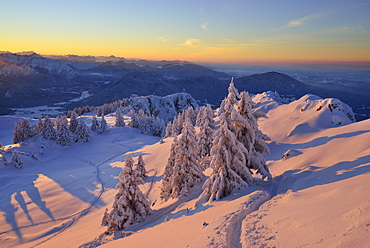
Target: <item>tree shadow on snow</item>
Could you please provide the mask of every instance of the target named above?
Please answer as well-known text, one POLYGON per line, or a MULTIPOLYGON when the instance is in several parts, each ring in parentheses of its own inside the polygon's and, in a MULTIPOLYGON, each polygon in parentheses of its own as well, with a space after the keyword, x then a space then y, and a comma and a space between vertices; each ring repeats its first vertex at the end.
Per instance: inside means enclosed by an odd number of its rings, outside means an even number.
POLYGON ((286 171, 286 172, 274 179, 280 181, 277 193, 281 194, 286 193, 286 191, 290 189, 295 190, 301 190, 309 188, 320 185, 323 185, 344 180, 364 174, 370 173, 370 154, 359 158, 353 161, 342 161, 338 163, 328 167, 324 168, 313 166, 308 166, 302 169, 286 171))
POLYGON ((266 158, 269 160, 279 160, 284 153, 285 152, 289 149, 303 149, 315 147, 323 145, 333 140, 343 138, 348 138, 370 132, 370 130, 359 130, 361 131, 357 131, 348 133, 337 134, 339 135, 320 137, 315 139, 307 142, 306 143, 296 144, 279 143, 279 144, 272 142, 269 146, 271 151, 271 155, 267 155, 266 158))

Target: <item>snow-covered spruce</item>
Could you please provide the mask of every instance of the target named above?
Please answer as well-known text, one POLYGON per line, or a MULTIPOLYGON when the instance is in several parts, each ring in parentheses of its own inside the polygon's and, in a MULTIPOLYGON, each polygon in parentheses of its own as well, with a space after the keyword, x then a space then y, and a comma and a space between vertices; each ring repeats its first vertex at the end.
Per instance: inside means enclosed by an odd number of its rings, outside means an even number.
POLYGON ((270 150, 265 142, 265 140, 269 138, 259 130, 257 121, 258 119, 266 116, 263 112, 259 111, 252 111, 254 104, 248 92, 240 92, 240 100, 237 102, 236 107, 238 113, 247 120, 248 125, 244 126, 240 125, 236 127, 236 135, 238 140, 241 141, 248 150, 247 165, 248 168, 255 170, 262 175, 262 178, 267 178, 271 179, 271 175, 267 167, 266 162, 262 155, 262 153, 270 154, 270 150))
POLYGON ((11 161, 11 165, 16 168, 21 169, 19 168, 23 168, 23 163, 21 159, 17 150, 13 150, 11 161))
POLYGON ((137 180, 137 183, 143 183, 145 178, 147 177, 147 172, 145 167, 145 163, 143 158, 142 153, 140 153, 138 159, 138 161, 134 169, 134 173, 137 180))
POLYGON ((163 176, 161 182, 162 186, 161 187, 160 198, 162 199, 166 199, 170 197, 172 193, 172 180, 173 170, 175 163, 175 156, 176 148, 178 140, 176 135, 174 139, 170 149, 170 154, 166 164, 163 176))
POLYGON ((45 139, 50 140, 56 140, 57 138, 56 130, 54 128, 54 124, 53 120, 51 120, 47 115, 44 120, 44 128, 42 134, 45 139))
POLYGON ((75 142, 83 142, 81 143, 89 142, 91 141, 91 137, 92 137, 90 129, 87 126, 83 121, 78 121, 78 123, 76 129, 76 135, 75 142))
POLYGON ((104 114, 101 119, 100 126, 98 130, 98 132, 102 134, 103 133, 107 133, 109 130, 108 125, 104 117, 104 114))
POLYGON ((140 190, 136 183, 136 179, 132 169, 134 161, 129 153, 125 160, 125 166, 122 171, 119 175, 120 182, 116 186, 118 192, 115 197, 112 210, 108 216, 105 214, 103 217, 102 224, 107 223, 108 227, 107 229, 107 233, 113 233, 114 231, 121 230, 134 223, 135 222, 140 222, 144 220, 146 216, 150 215, 152 212, 149 202, 140 190))
POLYGON ((225 112, 220 115, 220 128, 215 132, 213 144, 211 151, 211 166, 213 170, 212 174, 206 181, 203 186, 203 192, 199 197, 196 205, 204 202, 218 200, 230 194, 235 189, 239 189, 248 185, 248 182, 252 182, 252 175, 245 165, 246 163, 244 154, 247 153, 246 149, 242 143, 237 140, 235 135, 229 128, 230 124, 226 118, 226 114, 225 112))
POLYGON ((72 111, 71 114, 70 120, 70 124, 69 128, 72 133, 75 133, 77 128, 78 122, 77 118, 78 116, 76 112, 74 111, 72 111))
POLYGON ((70 130, 68 126, 68 121, 66 116, 59 116, 57 119, 57 144, 64 146, 70 146, 72 143, 72 135, 70 130))
POLYGON ((125 125, 124 119, 122 115, 122 110, 121 108, 117 108, 116 113, 116 117, 115 126, 118 127, 124 127, 125 125))
POLYGON ((19 119, 18 123, 14 126, 13 138, 13 142, 15 143, 19 143, 24 141, 34 136, 31 125, 28 119, 19 119))
POLYGON ((100 125, 98 121, 96 116, 93 116, 92 119, 92 123, 90 128, 92 129, 90 130, 98 130, 100 126, 100 125))
POLYGON ((257 113, 253 114, 252 108, 253 104, 248 93, 243 92, 240 95, 231 81, 228 91, 228 96, 223 100, 219 111, 220 123, 219 129, 215 132, 213 144, 211 151, 211 166, 213 170, 212 174, 203 185, 203 192, 199 198, 197 204, 207 201, 214 201, 229 195, 234 190, 246 186, 252 182, 252 169, 261 174, 263 178, 272 178, 269 172, 261 152, 269 153, 268 147, 264 142, 262 133, 258 129, 256 116, 258 117, 263 114, 257 113), (236 98, 240 98, 239 102, 236 98))
MULTIPOLYGON (((187 195, 189 188, 193 187, 197 183, 201 181, 203 177, 203 169, 201 165, 197 162, 199 159, 197 153, 197 145, 196 141, 194 128, 191 120, 187 115, 186 117, 182 135, 177 141, 171 151, 176 154, 170 154, 170 158, 169 160, 174 158, 173 167, 171 168, 166 168, 172 171, 170 178, 164 178, 164 181, 162 182, 161 195, 163 198, 171 196, 172 198, 183 195, 187 195)), ((166 175, 170 174, 165 172, 165 176, 166 175)))
POLYGON ((202 158, 210 155, 210 151, 212 147, 213 136, 214 132, 213 127, 214 127, 213 112, 209 104, 200 108, 199 113, 197 117, 197 121, 199 128, 199 132, 197 133, 198 147, 198 154, 200 158, 202 158))

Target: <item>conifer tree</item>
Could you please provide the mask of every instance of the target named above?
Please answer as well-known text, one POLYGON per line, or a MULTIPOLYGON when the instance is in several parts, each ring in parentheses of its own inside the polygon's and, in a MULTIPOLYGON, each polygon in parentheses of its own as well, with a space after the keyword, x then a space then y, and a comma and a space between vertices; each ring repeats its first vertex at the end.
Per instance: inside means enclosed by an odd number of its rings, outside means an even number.
POLYGON ((76 135, 75 142, 83 142, 81 143, 90 142, 91 140, 91 132, 90 130, 82 120, 79 120, 77 126, 76 131, 76 135))
POLYGON ((57 139, 57 135, 55 130, 54 128, 54 124, 53 120, 51 120, 47 115, 44 120, 44 128, 42 134, 45 139, 50 140, 55 140, 57 139))
POLYGON ((138 128, 139 126, 138 120, 137 119, 137 115, 133 109, 131 109, 128 114, 129 115, 131 116, 131 120, 129 124, 130 127, 133 128, 138 128))
POLYGON ((140 153, 138 159, 138 161, 135 167, 134 173, 138 183, 143 183, 145 178, 147 177, 147 172, 145 167, 145 163, 143 159, 142 153, 140 153))
POLYGON ((107 123, 104 117, 104 115, 102 115, 102 120, 101 118, 100 126, 98 131, 100 132, 98 133, 107 133, 109 130, 107 123))
POLYGON ((99 122, 98 121, 96 116, 94 116, 93 115, 92 120, 91 130, 98 130, 100 126, 99 122))
POLYGON ((13 151, 11 161, 11 165, 14 167, 20 169, 18 168, 23 168, 23 163, 18 153, 18 151, 14 150, 13 151))
POLYGON ((13 138, 13 142, 15 143, 19 143, 24 141, 34 136, 33 133, 30 123, 28 119, 19 119, 18 123, 14 126, 13 138))
POLYGON ((186 117, 183 130, 183 134, 176 143, 172 151, 176 153, 169 155, 174 157, 174 161, 172 169, 172 175, 169 181, 170 189, 164 187, 162 191, 166 190, 170 192, 164 192, 163 195, 169 195, 174 198, 180 195, 187 195, 189 189, 202 180, 203 176, 202 170, 203 170, 202 166, 198 162, 197 147, 194 128, 191 121, 189 117, 186 117))
POLYGON ((203 113, 200 117, 201 119, 197 121, 199 124, 199 132, 197 133, 198 147, 198 154, 200 158, 202 158, 210 155, 210 151, 212 147, 212 144, 214 131, 211 127, 213 122, 213 117, 212 119, 212 123, 210 123, 211 121, 209 117, 207 116, 207 112, 203 111, 207 108, 204 107, 199 113, 203 113))
POLYGON ((39 117, 38 120, 37 129, 38 127, 38 133, 43 133, 44 127, 44 123, 41 117, 39 117))
POLYGON ((203 186, 203 191, 197 202, 201 202, 218 200, 230 194, 234 190, 248 185, 247 182, 252 182, 252 176, 245 164, 246 163, 244 154, 247 152, 243 144, 237 140, 235 135, 229 128, 232 123, 229 123, 224 111, 220 116, 220 128, 215 132, 213 144, 211 151, 211 166, 213 170, 211 176, 206 181, 203 186))
POLYGON ((161 181, 162 183, 160 195, 161 200, 162 199, 166 199, 170 197, 172 193, 172 184, 173 180, 172 179, 173 173, 173 169, 175 165, 175 156, 176 148, 178 141, 177 137, 175 137, 171 146, 170 150, 170 154, 166 164, 163 176, 161 181))
POLYGON ((125 126, 124 117, 122 115, 122 110, 121 108, 117 108, 116 113, 116 119, 115 126, 118 127, 123 127, 125 126))
POLYGON ((70 124, 69 128, 72 133, 75 133, 77 128, 78 122, 77 118, 78 116, 76 112, 74 111, 72 111, 71 114, 70 120, 70 124))
POLYGON ((9 164, 9 163, 6 157, 6 153, 4 149, 1 150, 2 157, 2 161, 5 166, 8 166, 9 164))
POLYGON ((119 176, 120 182, 115 186, 118 190, 113 204, 113 208, 109 215, 109 219, 106 221, 108 224, 108 228, 107 233, 111 233, 118 230, 121 230, 134 223, 135 222, 140 222, 144 220, 146 216, 150 215, 152 212, 149 202, 140 190, 136 183, 136 179, 134 174, 132 168, 134 162, 130 154, 125 158, 125 166, 119 176))
POLYGON ((57 144, 64 146, 70 146, 72 142, 72 136, 71 132, 68 127, 68 121, 66 117, 67 116, 61 116, 57 118, 57 144))

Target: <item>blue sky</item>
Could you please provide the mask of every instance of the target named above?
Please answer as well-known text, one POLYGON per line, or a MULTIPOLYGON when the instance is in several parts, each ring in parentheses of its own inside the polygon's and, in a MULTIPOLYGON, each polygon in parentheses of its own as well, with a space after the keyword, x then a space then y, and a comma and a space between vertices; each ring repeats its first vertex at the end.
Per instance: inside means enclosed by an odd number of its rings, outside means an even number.
POLYGON ((107 0, 103 1, 90 0, 70 1, 39 1, 0 0, 0 50, 14 52, 30 50, 45 54, 111 55, 149 59, 178 59, 207 62, 279 61, 286 60, 313 61, 317 60, 330 61, 370 61, 370 1, 361 0, 355 1, 350 0, 324 1, 312 0, 256 1, 222 0, 208 1, 150 1, 146 0, 130 1, 107 0))

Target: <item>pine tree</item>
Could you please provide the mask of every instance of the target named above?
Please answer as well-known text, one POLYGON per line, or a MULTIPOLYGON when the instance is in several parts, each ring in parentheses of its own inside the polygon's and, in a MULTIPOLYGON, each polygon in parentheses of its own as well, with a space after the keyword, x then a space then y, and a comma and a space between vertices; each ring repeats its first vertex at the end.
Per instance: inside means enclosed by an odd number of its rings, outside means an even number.
POLYGON ((13 135, 13 142, 15 143, 19 143, 24 141, 34 136, 33 133, 30 123, 28 119, 19 119, 18 123, 15 125, 13 135))
POLYGON ((72 111, 70 119, 70 124, 69 128, 72 133, 76 133, 76 131, 78 123, 77 117, 78 117, 77 113, 74 111, 72 111))
POLYGON ((200 158, 202 158, 210 155, 210 151, 212 147, 212 144, 214 131, 210 126, 206 118, 204 121, 200 122, 199 132, 197 133, 198 147, 198 154, 200 158))
POLYGON ((134 223, 135 222, 140 222, 144 220, 146 216, 150 215, 152 212, 149 202, 140 190, 136 184, 136 179, 132 169, 133 163, 134 162, 130 154, 125 158, 125 166, 123 170, 119 176, 120 182, 116 186, 118 192, 115 197, 115 200, 113 204, 113 208, 109 215, 108 224, 108 228, 107 233, 111 233, 118 230, 121 230, 134 223))
POLYGON ((143 159, 142 153, 140 153, 138 159, 138 161, 135 167, 134 173, 138 183, 143 183, 145 178, 147 177, 147 172, 145 167, 145 163, 143 159))
POLYGON ((90 142, 91 140, 91 132, 90 130, 82 120, 79 120, 77 126, 76 131, 76 135, 75 142, 83 142, 81 143, 90 142))
POLYGON ((50 140, 55 140, 57 139, 57 135, 55 130, 54 128, 54 124, 53 120, 51 120, 47 115, 44 120, 44 128, 42 134, 45 139, 50 140))
POLYGON ((173 124, 172 122, 168 122, 166 126, 165 135, 164 137, 170 137, 174 136, 173 133, 173 124))
POLYGON ((197 147, 194 128, 191 121, 187 116, 185 121, 182 135, 174 146, 173 152, 175 152, 175 155, 169 155, 174 157, 174 163, 172 169, 172 175, 170 179, 170 196, 174 198, 180 195, 187 195, 189 189, 202 180, 203 176, 202 170, 203 170, 202 166, 198 162, 197 147))
POLYGON ((6 157, 6 152, 3 148, 1 149, 2 161, 5 166, 8 166, 9 164, 9 163, 6 157))
POLYGON ((92 120, 91 130, 98 130, 100 126, 99 122, 98 121, 96 116, 94 116, 93 115, 92 120))
POLYGON ((38 133, 43 133, 44 127, 44 123, 41 117, 39 117, 38 120, 37 129, 38 127, 38 133))
POLYGON ((99 130, 98 129, 99 133, 103 134, 101 133, 107 133, 109 130, 107 123, 104 117, 104 115, 103 115, 101 120, 99 130))
POLYGON ((262 153, 270 154, 270 150, 264 140, 267 136, 262 133, 258 128, 258 124, 257 122, 258 118, 265 117, 264 113, 260 112, 253 112, 252 108, 254 104, 247 92, 240 92, 240 99, 237 104, 237 111, 249 122, 249 127, 243 127, 239 126, 236 133, 238 140, 242 142, 249 151, 249 155, 247 159, 247 164, 248 168, 256 170, 260 174, 262 175, 262 178, 266 178, 271 179, 271 175, 266 164, 266 162, 262 155, 262 153))
POLYGON ((57 144, 64 146, 71 146, 72 140, 72 136, 71 132, 68 127, 68 121, 66 117, 67 116, 61 116, 57 118, 57 144))
POLYGON ((223 112, 220 116, 220 128, 215 132, 213 144, 211 151, 211 166, 213 170, 212 174, 206 181, 203 186, 203 192, 198 199, 197 204, 207 201, 211 202, 222 198, 230 194, 235 189, 247 186, 247 182, 252 182, 252 176, 245 164, 246 163, 244 154, 247 152, 243 144, 237 140, 235 135, 229 128, 231 124, 228 122, 227 113, 223 112))
POLYGON ((133 128, 138 128, 139 126, 138 120, 137 119, 137 115, 133 109, 131 109, 128 114, 129 115, 131 116, 131 120, 129 124, 130 127, 133 128))
POLYGON ((175 165, 175 158, 176 148, 178 141, 177 137, 175 137, 172 144, 170 149, 170 153, 164 172, 162 179, 162 184, 161 188, 160 197, 162 199, 166 199, 170 197, 172 193, 172 183, 173 169, 175 165))
POLYGON ((11 165, 16 168, 21 169, 19 168, 23 168, 23 163, 17 151, 15 150, 13 150, 11 161, 11 165))
POLYGON ((117 108, 116 113, 116 119, 115 126, 118 127, 123 127, 125 126, 124 117, 122 115, 122 110, 121 108, 117 108))

